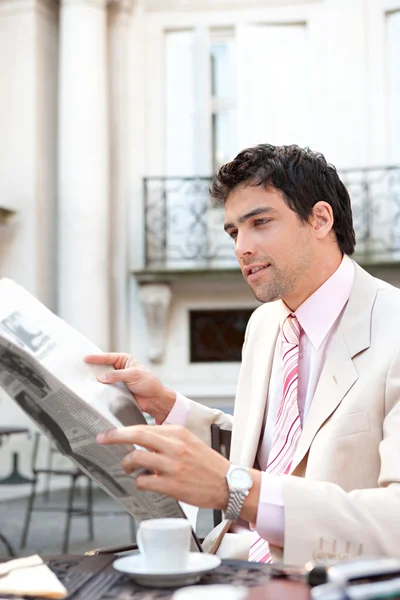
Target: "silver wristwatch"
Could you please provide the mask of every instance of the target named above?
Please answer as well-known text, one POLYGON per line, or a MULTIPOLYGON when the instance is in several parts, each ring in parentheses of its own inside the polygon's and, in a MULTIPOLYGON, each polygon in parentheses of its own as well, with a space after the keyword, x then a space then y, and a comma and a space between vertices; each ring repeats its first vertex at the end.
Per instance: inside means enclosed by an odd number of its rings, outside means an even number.
POLYGON ((239 519, 243 504, 253 484, 253 479, 249 469, 241 466, 231 465, 226 475, 226 479, 229 490, 229 501, 224 516, 227 520, 236 521, 239 519))

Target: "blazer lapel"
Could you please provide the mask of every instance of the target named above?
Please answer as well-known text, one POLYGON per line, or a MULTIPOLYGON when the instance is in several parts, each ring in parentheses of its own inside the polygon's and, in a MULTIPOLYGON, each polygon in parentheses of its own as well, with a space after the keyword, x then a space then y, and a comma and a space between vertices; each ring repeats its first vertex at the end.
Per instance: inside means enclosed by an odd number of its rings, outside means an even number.
POLYGON ((278 306, 276 311, 269 313, 265 320, 257 323, 257 339, 254 343, 251 359, 251 376, 239 382, 237 396, 235 401, 234 424, 232 434, 231 457, 232 462, 246 466, 253 467, 260 438, 267 401, 268 389, 276 342, 280 325, 280 311, 278 306))
POLYGON ((355 265, 355 278, 352 291, 346 308, 343 314, 340 325, 330 344, 326 360, 304 427, 292 464, 292 473, 300 463, 308 451, 315 436, 324 423, 337 408, 358 378, 358 373, 352 360, 355 356, 370 346, 371 326, 371 314, 378 286, 378 281, 372 277, 357 265, 355 265))
POLYGON ((260 340, 255 347, 253 369, 253 375, 251 387, 251 402, 249 408, 249 414, 246 428, 244 432, 240 458, 240 464, 253 467, 260 439, 267 401, 268 392, 268 388, 277 338, 279 330, 279 324, 276 324, 266 340, 260 340))
POLYGON ((292 471, 296 468, 307 452, 316 434, 323 424, 335 410, 339 405, 349 390, 358 379, 358 374, 355 368, 342 335, 339 330, 332 341, 329 354, 320 377, 320 379, 305 422, 303 431, 300 437, 299 441, 292 464, 292 471))

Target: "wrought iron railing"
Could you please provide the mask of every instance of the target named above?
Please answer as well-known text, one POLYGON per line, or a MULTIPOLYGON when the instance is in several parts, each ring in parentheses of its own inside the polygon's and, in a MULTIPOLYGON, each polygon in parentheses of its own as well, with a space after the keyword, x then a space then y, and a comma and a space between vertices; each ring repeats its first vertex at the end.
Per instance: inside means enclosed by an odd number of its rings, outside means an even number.
MULTIPOLYGON (((145 267, 151 269, 180 269, 237 268, 237 263, 233 253, 233 243, 223 230, 223 209, 211 207, 209 195, 210 177, 149 177, 144 179, 145 233, 145 267)), ((365 263, 375 263, 400 262, 400 165, 382 168, 370 168, 341 170, 340 175, 349 192, 352 202, 354 225, 357 240, 356 259, 365 263)))

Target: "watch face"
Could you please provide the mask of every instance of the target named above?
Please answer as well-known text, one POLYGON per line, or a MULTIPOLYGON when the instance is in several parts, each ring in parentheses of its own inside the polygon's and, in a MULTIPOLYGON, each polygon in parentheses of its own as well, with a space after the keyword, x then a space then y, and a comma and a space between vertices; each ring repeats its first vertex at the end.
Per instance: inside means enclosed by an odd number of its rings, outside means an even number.
POLYGON ((233 469, 229 474, 228 479, 230 487, 238 491, 246 491, 250 489, 253 483, 252 478, 250 474, 246 469, 237 467, 233 469))

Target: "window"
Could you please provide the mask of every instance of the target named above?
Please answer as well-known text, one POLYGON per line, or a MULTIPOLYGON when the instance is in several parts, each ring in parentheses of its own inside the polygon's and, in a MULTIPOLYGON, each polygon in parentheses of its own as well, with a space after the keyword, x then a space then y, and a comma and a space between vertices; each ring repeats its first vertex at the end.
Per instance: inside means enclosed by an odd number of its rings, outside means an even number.
POLYGON ((165 133, 166 175, 171 178, 165 185, 160 203, 165 219, 164 250, 169 268, 181 268, 183 259, 185 266, 215 266, 219 262, 237 265, 231 242, 223 230, 223 211, 210 208, 209 181, 193 180, 198 176, 209 177, 225 162, 233 158, 235 150, 236 117, 235 110, 235 67, 234 30, 230 28, 212 28, 200 26, 192 29, 166 31, 164 40, 166 69, 165 133))
POLYGON ((198 27, 190 30, 166 31, 165 36, 166 78, 166 171, 169 176, 194 176, 202 175, 209 176, 225 162, 231 160, 236 149, 236 133, 235 92, 236 86, 235 45, 234 30, 230 28, 216 28, 198 27))
POLYGON ((208 176, 217 171, 222 164, 232 159, 241 149, 259 143, 308 145, 312 142, 309 116, 310 61, 309 33, 306 23, 258 24, 240 24, 235 27, 215 27, 199 26, 192 29, 166 32, 166 174, 173 176, 208 176))
POLYGON ((253 309, 232 309, 230 310, 201 310, 191 311, 189 315, 190 325, 190 363, 216 362, 240 362, 245 330, 253 309))

